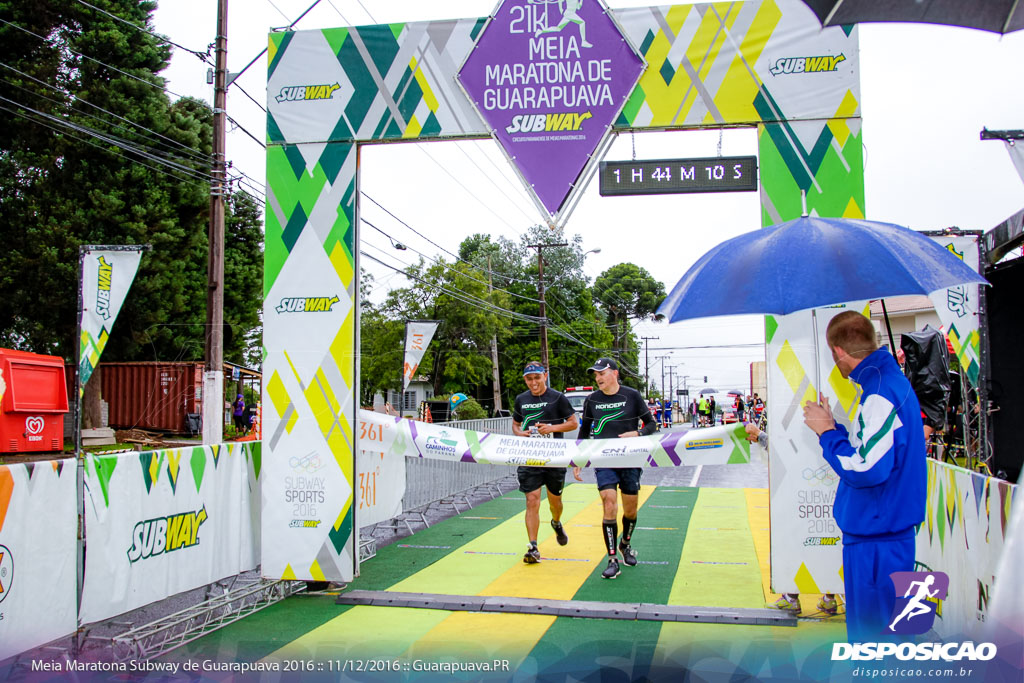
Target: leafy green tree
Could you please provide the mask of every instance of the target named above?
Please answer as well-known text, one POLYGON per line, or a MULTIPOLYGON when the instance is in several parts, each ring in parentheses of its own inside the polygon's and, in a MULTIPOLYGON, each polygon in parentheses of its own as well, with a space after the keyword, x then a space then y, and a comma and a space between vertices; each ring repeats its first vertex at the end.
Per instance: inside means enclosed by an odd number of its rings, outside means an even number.
MULTIPOLYGON (((167 66, 170 48, 166 42, 73 0, 0 0, 0 15, 10 24, 0 24, 5 50, 0 66, 0 225, 4 226, 5 247, 0 256, 0 344, 74 358, 77 344, 78 250, 83 244, 150 244, 103 356, 105 360, 197 360, 203 358, 212 111, 206 103, 185 97, 171 104, 158 73, 167 66)), ((249 197, 235 197, 230 205, 226 231, 225 359, 242 361, 246 340, 259 325, 262 262, 259 212, 249 197)), ((155 3, 136 0, 93 0, 96 6, 142 28, 149 26, 155 3)))
POLYGON ((628 325, 630 319, 653 319, 657 308, 666 296, 664 284, 656 280, 644 269, 632 263, 620 263, 604 271, 596 280, 594 286, 594 296, 608 315, 610 324, 615 325, 615 347, 618 351, 627 349, 631 331, 628 325))
POLYGON ((495 307, 508 308, 508 295, 498 290, 489 293, 485 274, 465 262, 450 263, 440 260, 429 266, 422 261, 405 272, 416 282, 412 287, 390 291, 381 309, 390 320, 431 319, 442 321, 421 365, 420 373, 430 375, 435 395, 459 391, 466 392, 488 383, 491 374, 490 343, 492 335, 502 339, 508 331, 500 315, 493 308, 480 302, 492 302, 495 307))
MULTIPOLYGON (((378 392, 386 396, 388 391, 400 391, 404 356, 403 321, 388 318, 383 312, 372 307, 364 308, 361 314, 360 329, 360 400, 362 406, 372 406, 374 395, 378 392)), ((430 368, 429 358, 425 358, 420 369, 420 375, 430 368)))

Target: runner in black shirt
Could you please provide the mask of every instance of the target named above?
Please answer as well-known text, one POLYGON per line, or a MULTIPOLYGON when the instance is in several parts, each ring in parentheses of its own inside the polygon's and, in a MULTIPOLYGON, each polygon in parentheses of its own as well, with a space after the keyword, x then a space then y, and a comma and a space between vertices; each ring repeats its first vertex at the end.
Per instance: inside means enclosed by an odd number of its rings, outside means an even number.
MULTIPOLYGON (((601 358, 589 369, 594 372, 598 389, 585 400, 579 439, 605 439, 654 434, 657 425, 640 393, 634 389, 619 385, 617 364, 613 359, 601 358), (644 426, 638 430, 640 420, 644 426)), ((623 512, 623 533, 618 545, 627 566, 637 565, 636 553, 630 545, 632 533, 636 525, 638 498, 642 468, 595 468, 595 473, 604 508, 603 529, 604 538, 610 560, 601 578, 614 579, 620 572, 616 551, 617 527, 617 486, 621 493, 623 512)), ((579 467, 573 473, 579 479, 579 467)))
MULTIPOLYGON (((523 376, 529 390, 518 395, 515 401, 513 413, 513 433, 518 436, 563 438, 563 433, 577 428, 578 422, 572 405, 562 393, 547 387, 547 371, 539 362, 530 362, 525 366, 523 376)), ((551 525, 559 545, 567 545, 568 538, 560 522, 562 510, 561 494, 565 483, 566 468, 536 467, 520 466, 517 471, 521 491, 526 495, 527 506, 525 520, 530 545, 523 559, 525 563, 531 564, 541 561, 537 544, 541 487, 546 485, 548 502, 552 515, 551 525)))

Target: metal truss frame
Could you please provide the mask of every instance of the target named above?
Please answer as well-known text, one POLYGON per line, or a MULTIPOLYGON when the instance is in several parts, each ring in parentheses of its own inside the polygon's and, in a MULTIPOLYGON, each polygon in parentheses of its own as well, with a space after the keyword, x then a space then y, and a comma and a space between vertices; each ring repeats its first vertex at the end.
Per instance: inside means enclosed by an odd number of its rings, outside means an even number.
POLYGON ((210 598, 203 602, 111 638, 114 661, 148 660, 165 654, 177 648, 267 607, 305 589, 305 582, 261 579, 252 583, 210 598))

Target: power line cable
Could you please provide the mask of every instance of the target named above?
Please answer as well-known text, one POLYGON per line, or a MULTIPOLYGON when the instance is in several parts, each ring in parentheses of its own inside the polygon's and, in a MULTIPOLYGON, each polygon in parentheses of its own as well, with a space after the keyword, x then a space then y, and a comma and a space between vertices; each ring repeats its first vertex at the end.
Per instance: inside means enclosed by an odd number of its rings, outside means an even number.
MULTIPOLYGON (((490 283, 462 271, 457 270, 452 266, 445 263, 441 260, 430 256, 410 246, 403 244, 404 247, 416 253, 437 265, 457 273, 469 279, 484 285, 488 285, 490 283)), ((364 223, 387 237, 394 242, 399 242, 394 237, 366 219, 361 217, 360 220, 364 223)), ((540 300, 503 289, 497 291, 502 291, 511 296, 540 304, 540 300)), ((477 266, 458 258, 458 261, 462 262, 473 268, 479 269, 477 266)))
POLYGON ((14 100, 0 96, 0 101, 4 101, 21 108, 56 124, 96 138, 125 150, 133 152, 158 163, 187 174, 201 180, 212 180, 212 176, 200 172, 190 167, 154 154, 138 147, 128 141, 101 132, 83 125, 73 123, 62 118, 34 109, 14 100))
POLYGON ((361 190, 360 194, 386 213, 388 215, 406 228, 443 252, 451 256, 457 261, 461 262, 474 267, 485 273, 497 278, 503 279, 507 282, 517 282, 529 285, 533 287, 537 287, 537 283, 533 281, 511 276, 479 266, 466 260, 435 242, 403 220, 367 194, 367 193, 361 190))
POLYGON ((540 317, 523 314, 497 306, 485 300, 432 283, 411 273, 399 269, 361 250, 361 254, 383 266, 399 271, 408 278, 416 281, 430 288, 448 295, 455 299, 471 305, 484 307, 488 311, 511 318, 531 322, 541 322, 540 317))
MULTIPOLYGON (((265 46, 257 55, 238 72, 233 74, 235 81, 243 74, 258 60, 269 50, 265 46)), ((290 29, 292 28, 315 7, 319 4, 320 0, 316 0, 309 7, 285 28, 290 29)))
MULTIPOLYGON (((208 163, 210 156, 197 149, 161 134, 133 121, 92 103, 79 96, 71 94, 72 102, 80 102, 127 123, 180 147, 188 152, 198 160, 208 163)), ((8 69, 39 84, 63 94, 69 94, 56 85, 47 83, 8 64, 0 61, 0 66, 8 69)))
MULTIPOLYGON (((54 131, 62 135, 66 135, 72 139, 88 144, 104 151, 124 158, 130 162, 138 164, 179 181, 183 179, 159 168, 146 163, 137 159, 133 159, 121 153, 102 146, 87 139, 68 133, 68 131, 49 125, 41 121, 32 118, 22 112, 12 109, 0 105, 0 110, 7 111, 15 115, 41 126, 54 131)), ((206 178, 201 181, 208 182, 206 178)))
POLYGON ((229 115, 225 113, 226 118, 238 129, 239 129, 252 139, 258 144, 265 149, 266 145, 233 118, 229 115))
POLYGON ((124 18, 120 17, 89 3, 84 0, 76 0, 81 4, 105 15, 117 21, 121 22, 157 39, 194 55, 205 63, 209 64, 210 50, 209 46, 205 52, 202 52, 185 47, 171 40, 166 37, 141 27, 124 18))
MULTIPOLYGON (((151 82, 94 58, 74 50, 69 47, 65 47, 66 50, 71 53, 100 65, 123 75, 127 77, 145 84, 151 87, 158 89, 162 92, 174 95, 179 98, 186 97, 168 89, 164 86, 151 82)), ((35 37, 45 43, 49 42, 46 38, 37 34, 14 23, 0 18, 0 23, 10 26, 35 37)), ((161 78, 153 74, 154 78, 161 78)))
POLYGON ((235 87, 240 91, 249 99, 254 103, 265 113, 267 112, 266 108, 257 100, 246 91, 241 85, 236 82, 237 78, 237 74, 232 81, 229 87, 235 87))
POLYGON ((516 228, 496 212, 492 207, 487 204, 474 193, 472 192, 443 165, 428 152, 423 145, 417 145, 416 148, 430 159, 447 175, 470 196, 474 198, 477 202, 500 221, 514 231, 516 228))
MULTIPOLYGON (((4 78, 0 78, 1 81, 13 87, 45 100, 63 107, 70 102, 55 99, 21 86, 4 78)), ((81 115, 118 129, 127 133, 135 133, 137 132, 119 124, 112 122, 93 114, 82 111, 76 112, 81 115)), ((193 154, 190 159, 182 159, 199 163, 208 163, 208 158, 197 157, 193 154)), ((171 155, 172 151, 146 146, 155 152, 171 155)), ((159 140, 156 144, 161 144, 159 140)))
POLYGON ((370 18, 371 22, 377 23, 377 21, 365 6, 361 0, 357 0, 358 3, 363 10, 370 18))
POLYGON ((328 3, 341 18, 345 23, 346 27, 347 26, 351 25, 349 21, 333 3, 331 0, 327 0, 328 3))
MULTIPOLYGON (((478 305, 488 306, 498 311, 502 311, 510 315, 519 317, 521 319, 527 319, 540 320, 539 318, 500 307, 493 303, 470 294, 463 292, 459 292, 460 295, 472 300, 470 303, 478 305)), ((386 250, 366 242, 366 245, 377 250, 400 263, 408 268, 415 267, 403 261, 386 250)), ((402 273, 408 277, 412 278, 429 285, 430 284, 406 272, 402 273)), ((440 288, 450 295, 451 291, 437 285, 431 285, 440 288)), ((384 264, 377 259, 375 259, 379 263, 394 268, 388 264, 384 264)), ((465 301, 467 299, 459 299, 465 301)))
POLYGON ((271 0, 265 0, 283 17, 288 22, 288 16, 271 0))

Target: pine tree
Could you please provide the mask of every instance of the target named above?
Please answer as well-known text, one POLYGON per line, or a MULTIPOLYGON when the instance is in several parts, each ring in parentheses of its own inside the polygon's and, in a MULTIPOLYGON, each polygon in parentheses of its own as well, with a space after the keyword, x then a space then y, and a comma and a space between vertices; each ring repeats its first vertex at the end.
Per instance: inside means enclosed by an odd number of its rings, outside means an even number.
MULTIPOLYGON (((121 21, 74 0, 0 0, 0 35, 6 47, 0 65, 0 217, 5 247, 0 253, 0 345, 75 358, 79 245, 150 244, 103 356, 104 360, 198 360, 203 359, 206 294, 207 232, 212 119, 210 106, 187 97, 172 102, 158 73, 168 65, 171 47, 149 33, 155 3, 136 0, 93 0, 89 3, 118 17, 121 21)), ((262 272, 262 231, 258 209, 250 198, 237 197, 230 203, 226 232, 225 358, 241 362, 246 339, 259 324, 262 272)))

